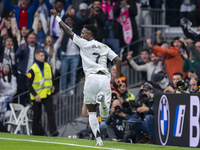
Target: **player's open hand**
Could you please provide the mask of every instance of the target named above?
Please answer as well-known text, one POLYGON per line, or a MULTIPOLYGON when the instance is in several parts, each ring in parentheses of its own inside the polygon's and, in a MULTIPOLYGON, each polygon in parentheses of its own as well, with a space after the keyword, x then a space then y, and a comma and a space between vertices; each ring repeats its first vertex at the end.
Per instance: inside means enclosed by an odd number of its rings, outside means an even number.
POLYGON ((55 10, 55 5, 53 3, 53 9, 50 10, 50 11, 55 18, 57 15, 56 8, 55 10))
POLYGON ((119 86, 117 87, 121 87, 122 83, 121 79, 119 78, 118 77, 115 81, 115 83, 119 86))

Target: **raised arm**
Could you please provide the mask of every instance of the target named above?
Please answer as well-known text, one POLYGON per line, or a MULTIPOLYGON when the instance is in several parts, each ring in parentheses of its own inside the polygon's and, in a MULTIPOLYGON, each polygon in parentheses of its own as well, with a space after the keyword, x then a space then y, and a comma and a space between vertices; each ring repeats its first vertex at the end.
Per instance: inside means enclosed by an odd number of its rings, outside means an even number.
POLYGON ((73 40, 74 32, 61 20, 62 19, 58 17, 57 14, 56 10, 54 5, 53 4, 53 9, 49 11, 52 13, 52 14, 56 19, 60 26, 67 35, 73 40))
POLYGON ((122 84, 122 82, 120 78, 121 76, 121 61, 119 57, 118 56, 116 57, 112 60, 116 63, 117 73, 117 80, 115 81, 118 86, 120 87, 122 84))

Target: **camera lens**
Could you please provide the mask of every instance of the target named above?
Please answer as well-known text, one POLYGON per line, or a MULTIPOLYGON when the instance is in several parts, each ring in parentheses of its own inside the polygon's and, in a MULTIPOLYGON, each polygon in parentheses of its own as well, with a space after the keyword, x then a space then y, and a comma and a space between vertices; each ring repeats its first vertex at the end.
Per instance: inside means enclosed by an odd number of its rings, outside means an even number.
POLYGON ((121 112, 121 107, 119 106, 115 106, 115 110, 117 113, 121 112))

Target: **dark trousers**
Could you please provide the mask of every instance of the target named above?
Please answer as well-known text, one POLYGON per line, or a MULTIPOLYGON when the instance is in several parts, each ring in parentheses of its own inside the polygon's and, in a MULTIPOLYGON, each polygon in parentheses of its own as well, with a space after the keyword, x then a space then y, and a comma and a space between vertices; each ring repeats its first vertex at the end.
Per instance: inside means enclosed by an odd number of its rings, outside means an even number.
MULTIPOLYGON (((18 83, 17 90, 17 94, 20 94, 26 91, 27 91, 26 82, 26 77, 27 79, 26 75, 18 74, 17 77, 17 85, 18 83)), ((24 105, 25 106, 26 106, 29 100, 29 96, 26 95, 28 94, 23 94, 25 95, 20 96, 20 104, 24 105)), ((18 99, 16 99, 12 102, 17 103, 18 103, 18 99)))
POLYGON ((55 117, 53 109, 53 103, 52 96, 47 96, 47 98, 41 100, 41 104, 40 102, 36 102, 34 99, 32 102, 32 107, 34 114, 33 113, 33 118, 32 131, 33 135, 41 135, 41 123, 40 125, 41 117, 41 108, 43 103, 45 110, 47 114, 49 127, 50 131, 50 133, 52 133, 57 130, 55 122, 55 117))

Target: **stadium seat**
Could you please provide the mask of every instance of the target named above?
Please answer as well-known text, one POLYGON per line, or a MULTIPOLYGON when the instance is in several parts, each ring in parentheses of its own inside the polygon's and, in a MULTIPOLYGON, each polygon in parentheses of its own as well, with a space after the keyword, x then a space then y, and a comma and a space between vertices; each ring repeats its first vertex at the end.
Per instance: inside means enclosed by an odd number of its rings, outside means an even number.
POLYGON ((8 125, 8 130, 12 133, 17 134, 19 130, 20 131, 21 131, 21 127, 24 126, 26 127, 27 135, 30 135, 29 124, 28 125, 29 121, 27 114, 28 110, 31 107, 29 106, 24 107, 23 105, 19 104, 10 103, 11 113, 9 120, 10 121, 8 121, 4 123, 8 125), (15 127, 14 132, 11 132, 10 130, 11 126, 15 127))

